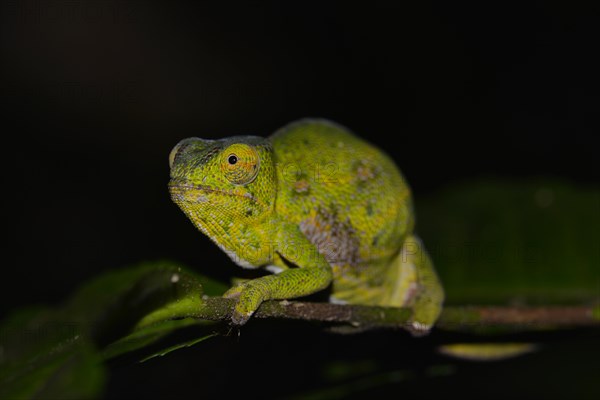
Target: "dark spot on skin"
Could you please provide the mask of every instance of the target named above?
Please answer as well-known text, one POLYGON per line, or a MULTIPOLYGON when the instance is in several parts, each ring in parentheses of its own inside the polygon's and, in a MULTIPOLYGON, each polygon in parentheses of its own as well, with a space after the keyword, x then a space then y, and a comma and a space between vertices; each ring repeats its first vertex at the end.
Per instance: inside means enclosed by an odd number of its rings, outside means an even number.
POLYGON ((366 181, 375 177, 375 173, 371 167, 367 165, 363 165, 357 169, 357 174, 358 178, 362 181, 366 181))
POLYGON ((380 239, 380 235, 377 235, 373 238, 372 242, 372 246, 375 247, 377 246, 380 239))
POLYGON ((295 181, 293 185, 295 192, 299 193, 303 193, 305 194, 309 192, 310 186, 309 182, 305 179, 300 179, 302 180, 295 181))
POLYGON ((355 231, 350 221, 343 222, 339 221, 335 212, 331 212, 327 210, 321 209, 315 217, 302 220, 299 226, 301 231, 325 258, 331 264, 356 266, 360 264, 359 255, 359 249, 360 243, 355 231))
POLYGON ((366 183, 376 178, 378 174, 377 167, 372 164, 367 160, 360 160, 355 162, 352 168, 354 172, 359 188, 366 183))

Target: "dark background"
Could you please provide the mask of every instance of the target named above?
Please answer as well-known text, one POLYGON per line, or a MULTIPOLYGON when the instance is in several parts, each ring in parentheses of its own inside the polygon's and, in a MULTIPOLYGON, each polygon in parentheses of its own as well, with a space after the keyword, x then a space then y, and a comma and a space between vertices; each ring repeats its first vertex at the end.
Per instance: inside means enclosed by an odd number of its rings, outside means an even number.
MULTIPOLYGON (((84 280, 104 271, 144 260, 173 259, 192 265, 212 266, 206 274, 224 278, 239 272, 227 257, 198 232, 170 200, 167 191, 169 150, 178 140, 190 136, 213 138, 242 134, 268 135, 287 122, 306 116, 324 117, 340 122, 392 154, 419 198, 458 181, 491 176, 512 179, 546 176, 592 185, 598 183, 597 132, 592 126, 598 111, 598 93, 592 81, 598 74, 598 11, 565 3, 520 2, 514 6, 484 2, 369 2, 353 5, 342 2, 222 2, 218 5, 199 2, 86 1, 28 1, 3 2, 0 45, 5 217, 9 240, 5 243, 0 295, 0 316, 20 305, 61 302, 84 280)), ((195 387, 180 382, 196 361, 191 353, 166 359, 150 367, 157 377, 167 371, 179 371, 171 384, 167 377, 142 395, 190 393, 195 387)), ((130 372, 119 372, 109 395, 125 394, 130 372)), ((275 344, 266 354, 280 353, 282 348, 275 344)), ((221 351, 244 352, 222 345, 221 351)))

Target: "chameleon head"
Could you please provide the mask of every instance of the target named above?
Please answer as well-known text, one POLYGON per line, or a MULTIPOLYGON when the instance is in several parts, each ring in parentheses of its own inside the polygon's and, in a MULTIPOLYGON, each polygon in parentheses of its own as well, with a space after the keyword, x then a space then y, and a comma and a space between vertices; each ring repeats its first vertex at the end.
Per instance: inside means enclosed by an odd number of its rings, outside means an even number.
POLYGON ((206 140, 198 138, 184 139, 175 146, 171 152, 169 158, 171 177, 169 187, 172 199, 200 229, 207 233, 211 229, 224 229, 234 223, 244 222, 255 222, 270 214, 274 207, 276 188, 271 146, 266 139, 252 136, 240 136, 219 140, 206 140))

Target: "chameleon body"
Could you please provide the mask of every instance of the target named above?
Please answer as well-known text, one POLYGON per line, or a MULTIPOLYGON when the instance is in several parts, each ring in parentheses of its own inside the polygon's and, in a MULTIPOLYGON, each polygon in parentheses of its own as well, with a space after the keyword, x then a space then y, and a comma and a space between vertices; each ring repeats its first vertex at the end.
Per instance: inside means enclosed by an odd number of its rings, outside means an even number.
POLYGON ((435 322, 441 310, 444 294, 430 259, 420 241, 413 233, 415 221, 409 187, 393 161, 382 151, 335 123, 317 119, 304 119, 285 126, 269 137, 239 136, 219 140, 185 139, 176 145, 170 155, 171 179, 169 185, 171 197, 197 227, 217 244, 239 265, 249 268, 264 267, 275 274, 246 281, 230 289, 224 296, 238 298, 232 319, 235 324, 244 324, 264 300, 287 299, 308 295, 323 290, 330 290, 330 301, 358 304, 413 307, 412 327, 417 331, 427 331, 435 322))

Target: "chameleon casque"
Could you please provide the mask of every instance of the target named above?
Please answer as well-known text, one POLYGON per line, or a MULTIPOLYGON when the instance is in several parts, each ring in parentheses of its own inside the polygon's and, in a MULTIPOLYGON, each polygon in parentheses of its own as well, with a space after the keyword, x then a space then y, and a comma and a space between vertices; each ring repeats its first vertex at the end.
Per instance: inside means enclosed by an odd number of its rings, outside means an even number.
POLYGON ((184 139, 175 146, 169 157, 171 176, 169 188, 172 199, 196 226, 230 256, 234 262, 245 268, 265 268, 273 274, 246 281, 230 289, 224 296, 237 299, 232 321, 239 325, 244 324, 265 300, 297 298, 329 288, 331 301, 357 304, 412 307, 412 328, 418 332, 427 332, 435 322, 441 311, 444 293, 431 261, 420 241, 413 233, 415 221, 410 190, 405 180, 390 157, 338 124, 323 119, 304 119, 286 125, 268 138, 253 136, 237 136, 218 140, 184 139))

